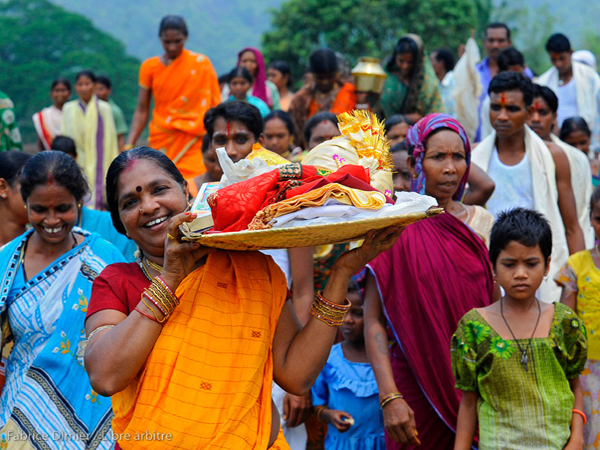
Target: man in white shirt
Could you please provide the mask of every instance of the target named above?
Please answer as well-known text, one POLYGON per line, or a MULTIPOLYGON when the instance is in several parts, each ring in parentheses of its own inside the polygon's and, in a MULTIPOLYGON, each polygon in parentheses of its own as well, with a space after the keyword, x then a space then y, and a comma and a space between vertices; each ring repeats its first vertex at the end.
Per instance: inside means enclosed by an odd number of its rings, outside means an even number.
POLYGON ((597 119, 600 95, 600 77, 594 69, 584 64, 572 60, 573 51, 567 36, 557 33, 549 38, 546 44, 546 49, 549 54, 553 67, 539 77, 538 84, 548 87, 554 91, 559 101, 557 117, 557 123, 560 128, 565 119, 576 116, 582 116, 592 127, 592 146, 597 147, 600 143, 600 126, 597 119))
POLYGON ((578 221, 567 155, 556 144, 546 143, 525 124, 533 111, 533 84, 524 74, 508 71, 497 75, 491 82, 488 90, 490 98, 490 119, 494 131, 472 151, 472 161, 487 172, 496 184, 496 189, 487 204, 489 210, 496 216, 501 212, 519 206, 536 210, 545 215, 551 225, 553 233, 553 246, 549 279, 543 282, 541 288, 541 299, 548 302, 559 301, 561 292, 553 281, 554 274, 567 262, 569 254, 585 249, 584 239, 578 221))

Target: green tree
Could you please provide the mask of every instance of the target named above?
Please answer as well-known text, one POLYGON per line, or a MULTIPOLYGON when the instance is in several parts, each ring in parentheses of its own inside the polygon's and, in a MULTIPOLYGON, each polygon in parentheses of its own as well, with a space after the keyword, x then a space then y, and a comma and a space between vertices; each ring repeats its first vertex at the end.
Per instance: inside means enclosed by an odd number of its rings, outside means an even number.
POLYGON ((45 0, 11 0, 6 3, 0 3, 0 88, 10 96, 14 103, 24 141, 31 142, 36 140, 31 115, 50 103, 49 94, 50 85, 56 77, 61 76, 74 80, 75 73, 83 69, 90 69, 97 73, 107 75, 113 82, 114 99, 122 108, 127 118, 131 117, 136 104, 139 61, 135 58, 126 55, 124 45, 109 35, 96 29, 88 19, 78 14, 69 13, 45 0))
POLYGON ((383 58, 391 54, 398 39, 407 32, 420 34, 429 50, 441 47, 447 47, 455 50, 468 39, 471 30, 477 26, 477 11, 474 3, 470 0, 431 0, 419 2, 408 0, 288 0, 277 10, 272 10, 272 21, 273 29, 263 34, 263 48, 267 61, 282 59, 289 63, 296 78, 300 77, 308 65, 308 58, 313 50, 325 46, 343 54, 354 64, 359 56, 371 56, 383 58))

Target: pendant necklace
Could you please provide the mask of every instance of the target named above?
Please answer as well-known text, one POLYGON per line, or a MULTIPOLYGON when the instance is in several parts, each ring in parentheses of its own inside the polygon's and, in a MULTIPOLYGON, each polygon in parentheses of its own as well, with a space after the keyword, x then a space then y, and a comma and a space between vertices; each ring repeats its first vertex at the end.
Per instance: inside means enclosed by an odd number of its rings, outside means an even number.
POLYGON ((527 373, 528 369, 529 356, 528 358, 527 354, 527 350, 531 347, 533 337, 538 326, 541 316, 541 307, 538 299, 536 298, 538 309, 538 317, 534 328, 531 336, 529 339, 528 345, 523 349, 516 338, 505 317, 503 311, 503 297, 500 301, 501 315, 518 348, 521 353, 521 363, 524 367, 527 373))

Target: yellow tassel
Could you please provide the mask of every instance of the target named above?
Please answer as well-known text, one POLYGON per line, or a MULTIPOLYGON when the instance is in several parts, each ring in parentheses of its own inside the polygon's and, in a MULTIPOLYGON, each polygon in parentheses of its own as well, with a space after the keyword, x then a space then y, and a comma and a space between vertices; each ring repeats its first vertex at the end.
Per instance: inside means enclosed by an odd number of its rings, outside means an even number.
POLYGON ((390 146, 386 136, 383 122, 379 121, 375 114, 371 112, 363 110, 355 110, 351 112, 346 112, 338 115, 339 128, 343 136, 347 137, 361 158, 373 158, 379 162, 379 170, 393 170, 393 161, 389 150, 390 146))

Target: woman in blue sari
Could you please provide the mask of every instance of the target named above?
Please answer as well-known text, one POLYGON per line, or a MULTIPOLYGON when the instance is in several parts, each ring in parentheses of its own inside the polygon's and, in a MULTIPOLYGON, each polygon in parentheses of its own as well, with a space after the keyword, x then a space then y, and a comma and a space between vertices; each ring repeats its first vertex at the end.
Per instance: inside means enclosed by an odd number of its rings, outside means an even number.
POLYGON ((14 344, 8 360, 5 385, 0 396, 0 448, 21 449, 106 449, 114 447, 111 429, 112 412, 110 399, 97 395, 92 389, 82 361, 86 342, 84 323, 93 281, 106 265, 124 261, 119 251, 111 244, 96 235, 77 228, 78 208, 87 192, 87 182, 75 161, 66 154, 55 151, 46 151, 34 155, 24 167, 21 179, 21 192, 32 228, 0 249, 0 304, 3 346, 12 340, 14 344))

